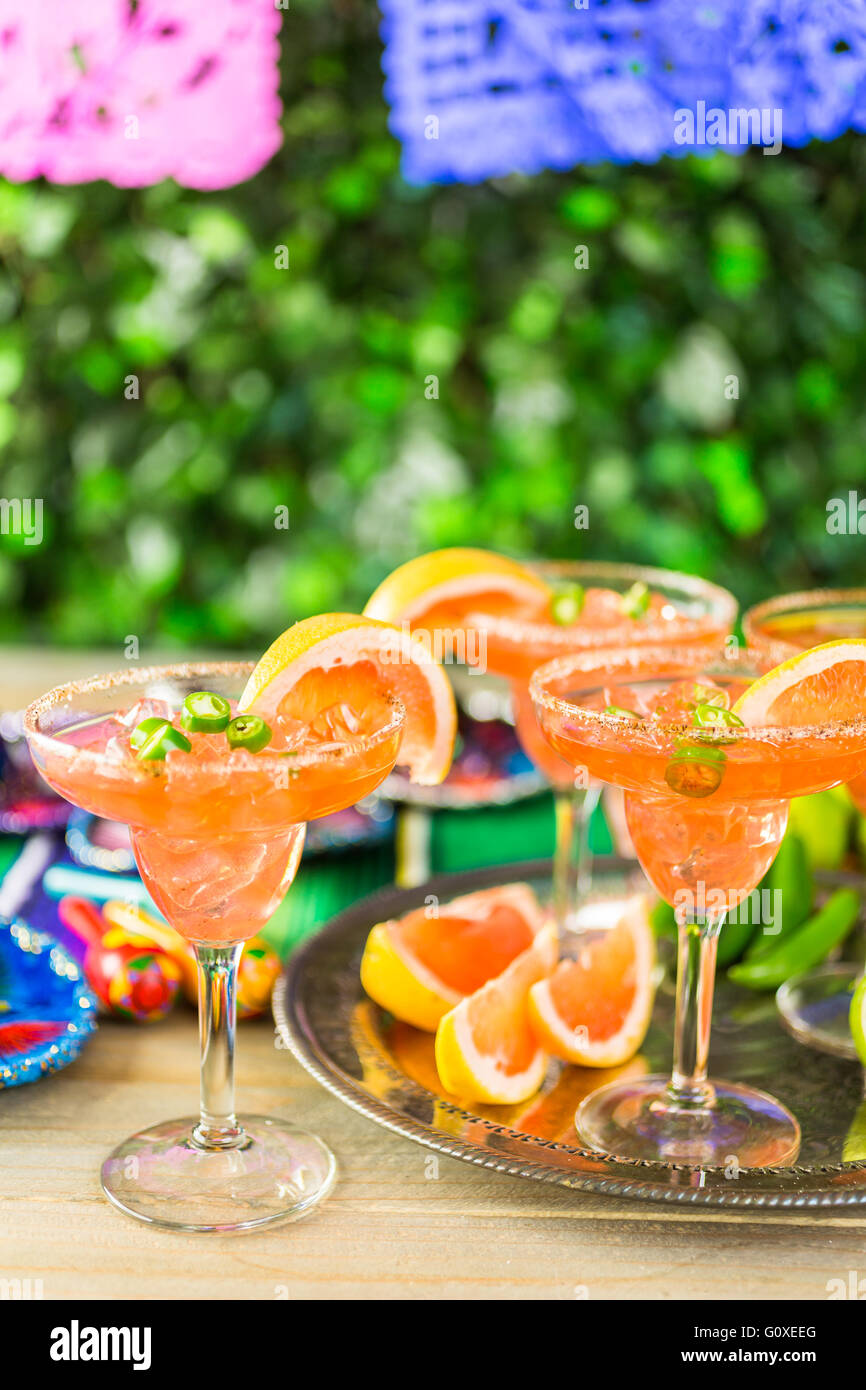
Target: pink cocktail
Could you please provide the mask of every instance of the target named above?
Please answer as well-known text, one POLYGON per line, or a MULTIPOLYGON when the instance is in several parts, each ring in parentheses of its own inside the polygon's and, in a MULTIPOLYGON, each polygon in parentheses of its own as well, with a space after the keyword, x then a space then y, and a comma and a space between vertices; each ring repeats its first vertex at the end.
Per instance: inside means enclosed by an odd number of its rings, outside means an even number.
MULTIPOLYGON (((776 664, 812 647, 841 639, 854 638, 866 641, 866 588, 836 590, 821 589, 785 594, 750 608, 743 617, 743 627, 748 645, 776 664)), ((866 775, 850 780, 848 788, 860 811, 866 815, 866 775)))
POLYGON ((788 800, 852 779, 866 768, 866 695, 861 716, 794 727, 745 726, 732 707, 768 665, 751 655, 675 648, 642 648, 563 658, 541 668, 531 679, 531 693, 544 734, 562 759, 625 791, 627 818, 638 857, 651 882, 676 911, 679 933, 676 1024, 673 1074, 604 1086, 583 1103, 576 1118, 579 1132, 587 1145, 624 1158, 752 1167, 790 1162, 799 1150, 799 1125, 776 1099, 741 1084, 707 1080, 707 1070, 717 938, 726 914, 756 887, 775 855, 786 826, 788 800))
POLYGON ((210 663, 125 671, 60 687, 30 706, 24 720, 33 759, 43 776, 63 797, 95 814, 128 823, 142 878, 167 921, 194 944, 198 961, 202 1060, 200 1114, 143 1130, 119 1146, 102 1167, 105 1194, 123 1210, 155 1225, 194 1231, 244 1230, 303 1215, 329 1192, 335 1173, 334 1158, 321 1139, 278 1118, 235 1115, 233 1076, 236 974, 242 943, 265 925, 292 882, 300 859, 306 822, 357 802, 379 785, 395 765, 404 724, 404 707, 386 696, 373 697, 348 728, 333 720, 276 722, 266 748, 231 746, 224 733, 180 732, 179 711, 201 691, 233 715, 253 663, 210 663), (155 725, 154 740, 171 737, 150 759, 144 742, 136 752, 135 735, 155 725))
MULTIPOLYGON (((775 664, 795 657, 798 653, 823 643, 850 638, 866 641, 866 588, 837 590, 821 589, 783 594, 751 608, 744 614, 743 627, 749 645, 775 664)), ((852 992, 861 973, 860 965, 842 961, 824 964, 795 977, 779 990, 776 1003, 794 1036, 832 1054, 855 1057, 849 1021, 852 992)), ((847 781, 848 790, 859 811, 866 816, 866 773, 847 781)))
POLYGON ((533 570, 552 587, 548 605, 527 607, 523 612, 495 613, 480 609, 468 619, 483 641, 487 669, 509 680, 517 732, 525 752, 550 782, 554 792, 556 827, 554 866, 554 903, 559 924, 564 928, 577 921, 577 909, 588 888, 591 874, 591 859, 587 841, 588 821, 597 803, 600 783, 591 784, 588 768, 563 759, 542 734, 529 692, 529 680, 536 668, 558 656, 599 653, 610 648, 671 643, 718 646, 730 631, 736 618, 737 602, 728 591, 696 576, 651 567, 612 562, 583 561, 537 564, 533 570), (569 593, 577 595, 573 617, 569 612, 569 593))

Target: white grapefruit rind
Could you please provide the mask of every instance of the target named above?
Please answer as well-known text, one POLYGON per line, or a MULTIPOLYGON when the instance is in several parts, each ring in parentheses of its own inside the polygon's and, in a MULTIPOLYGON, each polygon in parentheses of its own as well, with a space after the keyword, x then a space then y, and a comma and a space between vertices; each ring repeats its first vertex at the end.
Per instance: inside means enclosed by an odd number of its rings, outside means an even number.
POLYGON ((629 900, 617 926, 628 924, 635 944, 635 965, 636 985, 634 998, 618 1032, 598 1042, 582 1041, 576 1031, 566 1027, 554 1006, 547 980, 541 981, 530 989, 531 1009, 558 1044, 556 1055, 577 1065, 602 1068, 619 1066, 631 1058, 643 1042, 648 1027, 654 999, 653 971, 655 958, 654 939, 648 916, 649 900, 646 894, 638 894, 629 900))
POLYGON ((402 946, 389 929, 390 923, 382 922, 372 928, 367 939, 360 967, 361 984, 368 996, 381 1007, 403 1021, 423 1031, 434 1033, 440 1020, 462 997, 460 993, 447 987, 402 946))

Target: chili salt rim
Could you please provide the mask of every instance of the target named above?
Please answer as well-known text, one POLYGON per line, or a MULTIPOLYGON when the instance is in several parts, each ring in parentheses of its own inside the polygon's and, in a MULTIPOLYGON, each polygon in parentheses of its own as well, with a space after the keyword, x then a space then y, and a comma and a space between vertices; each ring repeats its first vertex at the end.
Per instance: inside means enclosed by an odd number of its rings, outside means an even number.
POLYGON ((752 606, 743 616, 743 630, 749 647, 762 654, 771 653, 779 658, 776 664, 797 654, 803 649, 799 644, 787 641, 782 637, 770 637, 763 639, 760 634, 760 627, 768 619, 801 609, 809 611, 851 604, 862 604, 866 615, 866 588, 834 589, 817 588, 778 595, 752 606))
POLYGON ((772 661, 749 648, 732 660, 724 647, 711 650, 685 646, 636 646, 629 648, 610 648, 594 654, 577 653, 553 659, 536 669, 530 679, 530 696, 535 704, 584 726, 602 728, 615 732, 629 729, 635 738, 643 732, 675 738, 688 737, 690 741, 708 744, 739 742, 764 742, 770 736, 774 743, 793 743, 806 740, 828 740, 856 736, 866 737, 866 698, 863 718, 829 721, 821 725, 783 726, 766 724, 737 727, 719 726, 717 730, 700 728, 687 723, 658 720, 637 723, 625 717, 588 709, 550 691, 545 683, 577 674, 612 676, 617 665, 626 673, 645 666, 651 667, 650 677, 671 666, 689 666, 685 679, 703 674, 712 679, 709 668, 723 666, 733 671, 742 666, 752 668, 764 663, 768 672, 774 667, 772 661))

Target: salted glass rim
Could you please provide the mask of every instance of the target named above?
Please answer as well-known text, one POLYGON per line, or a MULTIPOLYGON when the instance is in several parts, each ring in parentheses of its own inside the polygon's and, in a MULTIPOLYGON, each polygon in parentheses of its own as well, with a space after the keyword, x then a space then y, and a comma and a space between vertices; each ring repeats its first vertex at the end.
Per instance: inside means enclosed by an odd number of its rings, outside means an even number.
MULTIPOLYGON (((624 562, 587 560, 527 561, 526 568, 542 577, 548 575, 576 579, 591 573, 601 579, 641 582, 681 592, 686 597, 708 601, 707 612, 699 617, 688 617, 694 633, 717 631, 721 627, 731 628, 738 611, 738 601, 731 592, 713 582, 687 572, 624 562)), ((470 616, 483 618, 484 631, 522 643, 535 640, 554 645, 599 649, 610 641, 611 627, 588 628, 581 631, 572 626, 484 613, 480 608, 470 616)), ((663 626, 649 619, 642 626, 642 631, 656 634, 656 641, 664 637, 663 626)))
MULTIPOLYGON (((842 589, 816 588, 785 593, 763 600, 747 609, 743 616, 743 629, 749 646, 756 645, 755 638, 759 636, 758 629, 766 619, 800 609, 808 610, 850 603, 860 603, 866 606, 866 588, 855 587, 842 589)), ((771 637, 762 643, 764 648, 793 648, 800 650, 796 643, 787 643, 783 637, 771 637)))
MULTIPOLYGON (((663 646, 639 646, 606 649, 593 654, 577 653, 555 658, 537 668, 530 678, 530 695, 535 705, 588 727, 602 728, 612 732, 637 732, 641 729, 668 737, 687 737, 694 742, 711 743, 750 742, 797 743, 802 741, 866 735, 866 717, 792 727, 764 724, 732 728, 702 729, 686 723, 654 719, 649 723, 637 726, 626 717, 588 709, 548 689, 546 683, 578 674, 595 677, 603 670, 607 676, 617 666, 626 674, 647 666, 651 668, 645 678, 652 678, 654 670, 668 666, 691 666, 695 675, 708 672, 711 667, 726 667, 735 675, 738 667, 746 667, 765 675, 774 665, 755 649, 745 648, 733 658, 725 647, 710 649, 680 644, 663 646)), ((597 680, 586 680, 587 689, 598 684, 597 680)))
MULTIPOLYGON (((181 680, 210 675, 249 675, 256 665, 256 661, 188 662, 146 667, 132 667, 65 683, 50 690, 28 705, 23 715, 23 728, 29 743, 57 755, 75 757, 77 764, 91 764, 95 770, 106 764, 116 770, 118 764, 99 751, 83 748, 39 727, 40 718, 81 696, 127 686, 145 685, 172 678, 181 680)), ((383 697, 391 708, 391 717, 374 733, 357 736, 350 745, 334 739, 327 749, 309 749, 294 752, 290 763, 293 769, 347 762, 385 742, 404 727, 406 715, 405 705, 395 696, 387 694, 383 697)), ((285 769, 285 752, 247 754, 247 759, 234 761, 234 749, 231 758, 185 760, 179 757, 171 759, 171 776, 196 776, 229 771, 232 775, 257 774, 285 769)), ((130 773, 137 765, 130 761, 130 773)))

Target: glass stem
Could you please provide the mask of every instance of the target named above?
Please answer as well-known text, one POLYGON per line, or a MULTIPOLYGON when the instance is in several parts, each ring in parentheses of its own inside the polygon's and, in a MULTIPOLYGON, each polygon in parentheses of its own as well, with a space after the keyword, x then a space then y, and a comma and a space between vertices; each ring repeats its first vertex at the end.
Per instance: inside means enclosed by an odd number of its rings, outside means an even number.
POLYGON ((244 1139, 244 1132, 234 1113, 234 1064, 236 1013, 236 985, 242 942, 214 946, 196 942, 195 947, 198 967, 199 1019, 201 1050, 200 1120, 193 1132, 194 1142, 200 1147, 218 1149, 237 1147, 244 1139))
POLYGON ((556 920, 561 931, 569 930, 579 904, 590 891, 592 879, 592 856, 589 845, 589 827, 592 816, 598 804, 601 790, 600 786, 592 785, 588 788, 554 789, 555 841, 553 873, 553 898, 556 920))
POLYGON ((398 811, 396 841, 395 884, 402 888, 416 887, 424 883, 432 876, 432 861, 433 816, 425 807, 404 806, 398 811))
POLYGON ((668 1090, 669 1097, 678 1107, 702 1109, 713 1103, 715 1091, 707 1081, 707 1071, 718 938, 725 914, 698 919, 688 914, 678 915, 678 953, 673 1071, 668 1090))

